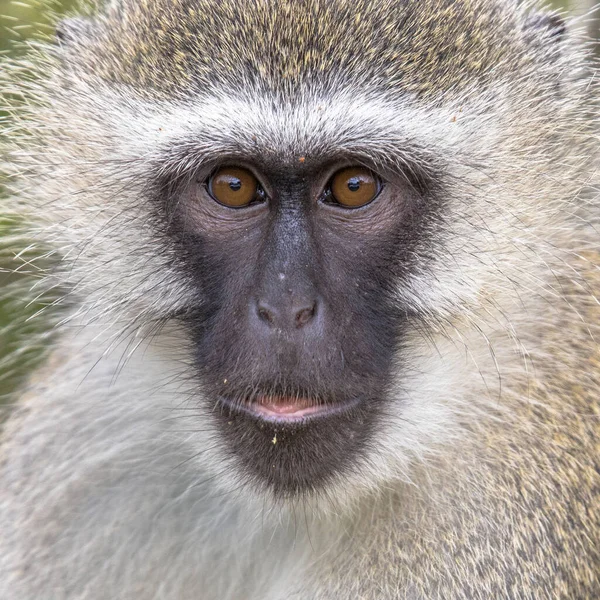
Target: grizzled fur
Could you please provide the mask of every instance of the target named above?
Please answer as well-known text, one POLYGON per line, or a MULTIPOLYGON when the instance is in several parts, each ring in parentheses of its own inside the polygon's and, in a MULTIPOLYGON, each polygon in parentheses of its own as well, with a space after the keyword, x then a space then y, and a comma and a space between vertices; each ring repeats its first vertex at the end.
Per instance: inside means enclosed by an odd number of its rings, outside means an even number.
MULTIPOLYGON (((528 4, 509 0, 126 0, 112 3, 88 19, 67 20, 59 27, 56 45, 33 49, 25 60, 3 63, 0 78, 11 117, 6 150, 13 194, 5 213, 33 224, 22 239, 35 240, 61 259, 34 290, 59 290, 66 309, 46 366, 32 377, 3 433, 0 451, 0 600, 178 599, 279 600, 552 598, 571 599, 600 597, 599 424, 600 379, 597 229, 597 89, 583 46, 567 23, 528 4), (196 371, 184 318, 205 300, 171 232, 161 199, 167 182, 184 180, 224 157, 234 162, 254 157, 309 165, 334 158, 361 157, 383 173, 408 181, 430 211, 407 255, 407 271, 392 291, 406 318, 385 415, 350 467, 312 493, 282 498, 253 482, 215 425, 196 371)), ((286 441, 255 450, 278 457, 286 441)))

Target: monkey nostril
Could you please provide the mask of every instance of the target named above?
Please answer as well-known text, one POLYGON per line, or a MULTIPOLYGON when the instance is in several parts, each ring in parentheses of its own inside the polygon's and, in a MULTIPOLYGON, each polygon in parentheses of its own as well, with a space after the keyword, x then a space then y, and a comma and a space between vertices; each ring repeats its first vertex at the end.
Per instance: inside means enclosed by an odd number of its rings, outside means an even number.
POLYGON ((269 303, 262 301, 258 301, 255 306, 255 312, 260 322, 267 325, 272 328, 291 329, 299 329, 305 326, 315 317, 317 310, 317 303, 300 303, 301 308, 288 305, 284 307, 274 306, 269 303))
POLYGON ((258 315, 261 320, 272 325, 275 321, 275 318, 272 312, 263 306, 259 306, 257 310, 258 315))
POLYGON ((295 322, 296 328, 300 328, 307 324, 308 322, 312 320, 315 315, 316 311, 316 304, 313 304, 312 307, 302 309, 296 313, 295 322))

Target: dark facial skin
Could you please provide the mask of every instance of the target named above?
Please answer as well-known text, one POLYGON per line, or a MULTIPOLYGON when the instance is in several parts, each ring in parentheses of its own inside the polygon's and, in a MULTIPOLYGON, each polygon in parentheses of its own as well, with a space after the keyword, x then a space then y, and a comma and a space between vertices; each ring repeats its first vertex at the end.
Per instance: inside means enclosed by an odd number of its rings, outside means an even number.
POLYGON ((241 466, 241 473, 260 487, 266 486, 278 496, 290 496, 317 490, 333 478, 355 468, 385 409, 392 360, 396 357, 406 319, 406 311, 393 297, 393 291, 409 268, 411 252, 418 238, 419 225, 425 214, 423 197, 400 176, 391 180, 378 176, 381 186, 374 200, 360 208, 344 208, 325 193, 334 174, 352 163, 263 165, 237 161, 223 164, 250 170, 265 191, 259 201, 238 209, 219 204, 210 193, 210 174, 201 174, 172 193, 168 204, 172 235, 182 249, 190 272, 199 289, 198 307, 184 317, 194 343, 199 377, 212 412, 222 431, 223 444, 241 466), (275 406, 284 404, 318 408, 298 418, 259 410, 266 403, 275 406))

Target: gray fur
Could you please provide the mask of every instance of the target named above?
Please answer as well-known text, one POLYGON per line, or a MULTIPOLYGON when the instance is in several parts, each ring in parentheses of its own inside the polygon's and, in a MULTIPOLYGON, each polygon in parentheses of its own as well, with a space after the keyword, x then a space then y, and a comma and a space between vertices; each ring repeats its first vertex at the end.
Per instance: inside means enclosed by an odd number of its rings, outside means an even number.
POLYGON ((0 600, 196 599, 209 600, 485 599, 595 598, 600 596, 599 425, 598 288, 596 83, 582 43, 530 5, 506 0, 318 1, 258 0, 222 3, 152 0, 114 3, 89 22, 66 26, 59 48, 44 47, 18 63, 4 62, 1 79, 14 120, 6 154, 15 179, 8 212, 25 216, 35 225, 24 236, 50 246, 61 259, 58 268, 45 273, 34 292, 60 289, 66 308, 47 365, 32 377, 2 435, 0 455, 0 600), (147 183, 160 168, 184 174, 190 156, 251 155, 317 156, 325 151, 359 153, 404 165, 408 156, 438 176, 446 201, 443 218, 430 225, 436 245, 417 249, 417 268, 398 294, 417 314, 403 351, 409 367, 397 373, 390 414, 363 461, 319 495, 283 503, 246 485, 212 423, 193 372, 186 333, 170 317, 197 300, 180 259, 151 203, 147 183), (321 43, 307 51, 312 35, 321 43))

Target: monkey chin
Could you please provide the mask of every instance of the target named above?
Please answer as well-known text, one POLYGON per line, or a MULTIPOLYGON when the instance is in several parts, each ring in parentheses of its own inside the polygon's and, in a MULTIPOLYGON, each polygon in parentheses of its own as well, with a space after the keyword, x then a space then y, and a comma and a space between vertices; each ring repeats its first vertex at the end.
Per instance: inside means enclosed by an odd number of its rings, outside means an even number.
POLYGON ((244 479, 257 489, 274 494, 278 499, 292 499, 325 490, 329 484, 355 470, 370 439, 377 413, 374 402, 354 398, 334 401, 300 395, 258 395, 242 401, 220 396, 218 402, 221 410, 215 412, 227 451, 234 459, 244 479))

